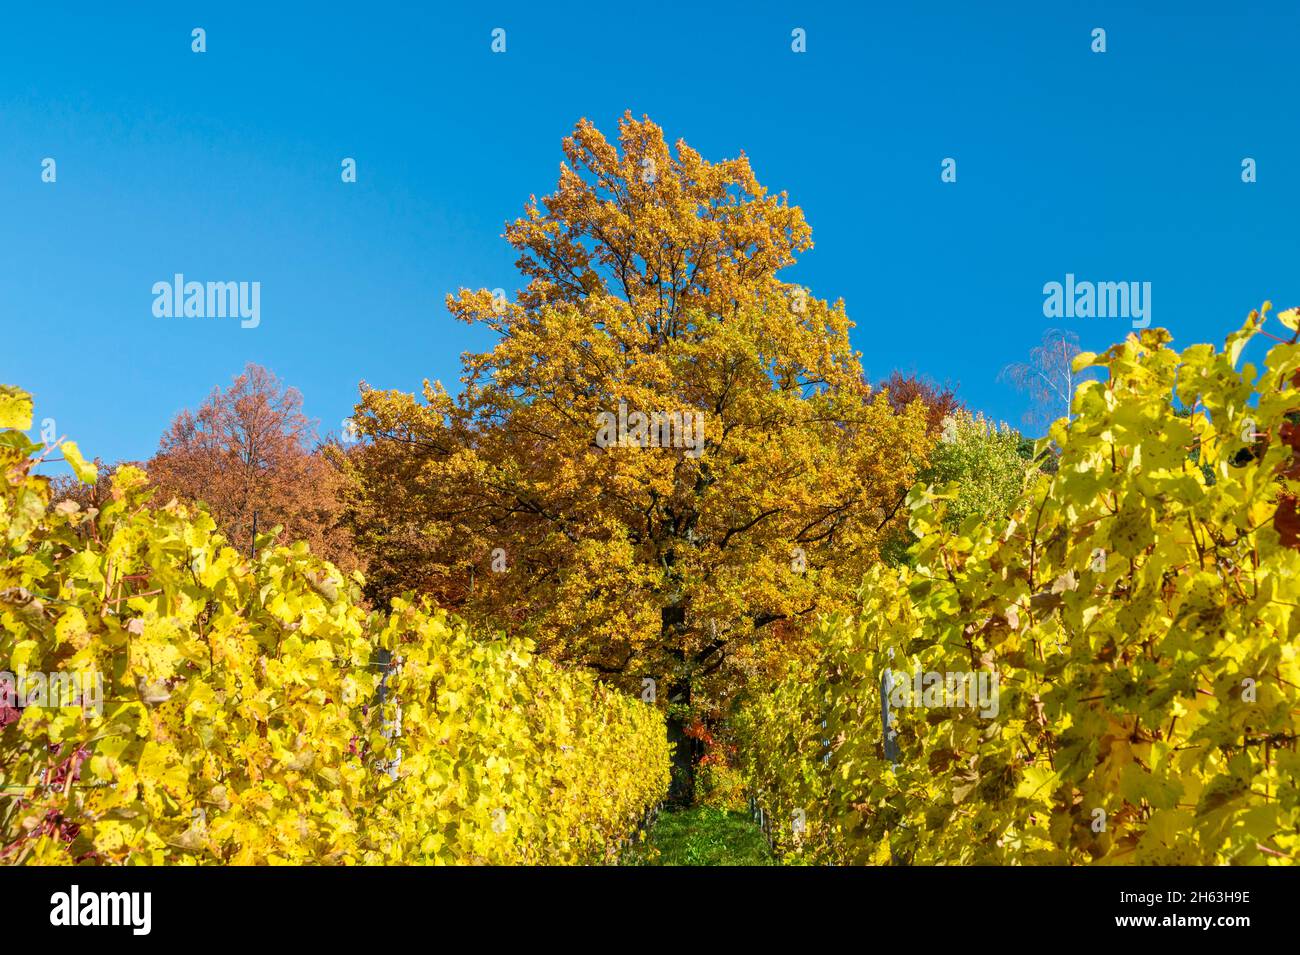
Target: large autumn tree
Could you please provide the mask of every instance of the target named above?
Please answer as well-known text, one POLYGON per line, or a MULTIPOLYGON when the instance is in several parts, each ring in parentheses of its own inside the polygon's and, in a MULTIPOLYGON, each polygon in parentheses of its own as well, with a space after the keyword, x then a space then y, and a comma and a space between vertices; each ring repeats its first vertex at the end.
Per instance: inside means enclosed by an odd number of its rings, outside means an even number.
POLYGON ((301 394, 263 367, 249 363, 226 389, 215 388, 195 411, 179 411, 161 439, 158 452, 145 466, 152 483, 167 497, 203 503, 213 515, 222 533, 245 554, 253 547, 254 517, 259 537, 281 526, 281 542, 307 541, 315 554, 320 554, 348 571, 358 565, 348 531, 342 525, 342 475, 318 449, 314 423, 303 413, 301 394))
POLYGON ((745 156, 712 164, 680 140, 671 151, 658 125, 625 115, 616 147, 584 120, 565 141, 558 188, 505 229, 527 283, 512 302, 481 289, 447 297, 452 315, 497 333, 493 350, 465 356, 460 395, 426 381, 422 397, 364 388, 355 420, 365 441, 348 456, 356 483, 355 530, 370 563, 375 598, 410 588, 431 594, 471 616, 534 638, 545 653, 612 674, 638 690, 648 677, 676 700, 715 701, 801 634, 805 621, 844 602, 901 518, 901 504, 929 445, 923 402, 898 410, 865 383, 842 301, 831 304, 776 276, 813 243, 801 210, 759 184, 745 156), (619 413, 620 403, 632 411, 703 414, 703 447, 603 446, 600 415, 619 413))

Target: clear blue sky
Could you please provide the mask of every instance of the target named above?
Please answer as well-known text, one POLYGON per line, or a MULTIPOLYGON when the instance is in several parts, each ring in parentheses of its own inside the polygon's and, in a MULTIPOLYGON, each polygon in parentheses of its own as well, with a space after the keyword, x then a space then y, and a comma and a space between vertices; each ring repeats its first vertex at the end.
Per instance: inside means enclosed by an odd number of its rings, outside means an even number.
POLYGON ((996 378, 1053 324, 1072 328, 1092 351, 1124 337, 1123 319, 1044 319, 1042 285, 1073 272, 1081 279, 1151 281, 1154 324, 1171 328, 1178 342, 1219 341, 1260 301, 1300 304, 1300 68, 1300 3, 914 3, 910 4, 696 3, 395 5, 230 3, 5 4, 0 26, 0 379, 35 392, 37 418, 50 417, 89 454, 111 459, 148 457, 170 417, 255 360, 302 390, 309 414, 334 431, 353 406, 358 381, 415 391, 425 376, 456 386, 461 351, 486 347, 487 333, 451 321, 441 300, 458 286, 518 288, 512 253, 499 234, 530 194, 554 189, 563 137, 582 116, 611 132, 624 109, 646 114, 714 160, 746 151, 765 185, 788 191, 812 223, 816 248, 783 276, 847 304, 871 376, 903 368, 954 382, 969 405, 1018 423, 1025 400, 996 378), (261 281, 261 324, 154 319, 151 286, 178 271, 193 279, 261 281), (357 158, 359 182, 340 182, 341 158, 357 158), (507 29, 507 53, 490 53, 492 28, 507 29), (1241 160, 1256 158, 1259 182, 1241 183, 1241 160), (190 30, 206 28, 208 52, 192 54, 190 30), (957 159, 958 183, 939 181, 944 157, 957 159), (790 52, 792 28, 807 30, 807 54, 790 52), (1092 28, 1107 29, 1107 53, 1090 52, 1092 28), (42 158, 57 159, 57 183, 41 183, 42 158))

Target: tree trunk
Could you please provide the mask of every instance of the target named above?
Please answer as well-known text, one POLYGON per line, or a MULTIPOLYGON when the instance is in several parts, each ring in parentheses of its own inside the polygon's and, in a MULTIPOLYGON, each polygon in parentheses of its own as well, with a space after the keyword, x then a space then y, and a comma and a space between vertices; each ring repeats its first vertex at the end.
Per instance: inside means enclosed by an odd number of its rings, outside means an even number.
POLYGON ((677 704, 666 719, 668 742, 673 745, 672 775, 669 796, 671 802, 684 806, 694 804, 696 791, 696 768, 703 754, 703 744, 701 740, 687 733, 694 716, 691 712, 691 684, 688 678, 674 685, 670 691, 670 703, 677 704))
MULTIPOLYGON (((668 687, 669 709, 666 720, 668 741, 673 747, 669 800, 677 805, 690 806, 695 800, 695 769, 699 756, 699 741, 687 734, 691 719, 691 672, 683 652, 678 651, 674 654, 679 664, 679 671, 673 674, 668 687)), ((677 642, 686 619, 686 607, 680 604, 661 608, 661 633, 665 644, 670 646, 677 642)))

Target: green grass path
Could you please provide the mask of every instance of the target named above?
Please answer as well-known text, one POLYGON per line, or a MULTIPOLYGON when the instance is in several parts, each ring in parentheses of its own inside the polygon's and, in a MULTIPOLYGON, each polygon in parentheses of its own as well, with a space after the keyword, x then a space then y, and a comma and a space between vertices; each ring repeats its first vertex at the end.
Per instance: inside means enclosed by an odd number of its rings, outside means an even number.
POLYGON ((692 808, 662 811, 656 823, 644 839, 629 850, 623 864, 638 865, 732 866, 773 865, 777 864, 760 829, 746 813, 730 812, 706 806, 697 806, 692 808))

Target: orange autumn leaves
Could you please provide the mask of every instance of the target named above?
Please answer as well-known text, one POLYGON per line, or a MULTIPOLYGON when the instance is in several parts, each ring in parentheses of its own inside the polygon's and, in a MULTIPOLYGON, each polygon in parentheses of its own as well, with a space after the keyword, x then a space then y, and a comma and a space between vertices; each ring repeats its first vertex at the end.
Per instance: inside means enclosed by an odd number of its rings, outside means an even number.
POLYGON ((258 538, 280 527, 278 538, 266 537, 258 546, 267 546, 273 538, 284 544, 306 540, 313 552, 350 571, 360 564, 345 530, 338 526, 341 515, 341 474, 319 450, 311 450, 317 439, 314 425, 302 412, 302 396, 264 368, 250 363, 226 389, 214 389, 194 413, 186 410, 176 415, 161 439, 158 453, 145 466, 152 484, 158 488, 157 503, 175 497, 183 501, 202 501, 229 542, 244 554, 252 550, 255 514, 258 538))
POLYGON ((628 678, 684 680, 725 694, 770 660, 812 617, 845 601, 898 523, 900 506, 928 450, 926 411, 919 403, 899 410, 866 385, 845 309, 776 276, 812 243, 801 209, 759 185, 745 157, 712 164, 681 142, 671 150, 657 125, 625 116, 615 146, 584 120, 566 140, 558 190, 530 203, 505 232, 528 284, 509 302, 485 289, 448 297, 452 315, 498 333, 492 349, 464 356, 463 392, 454 399, 442 385, 426 383, 422 397, 365 389, 355 417, 366 442, 347 456, 355 490, 351 512, 359 545, 368 553, 373 596, 423 589, 475 619, 528 634, 553 656, 628 678), (599 415, 618 413, 620 404, 645 414, 704 413, 704 452, 698 458, 679 447, 602 447, 597 438, 599 415))

